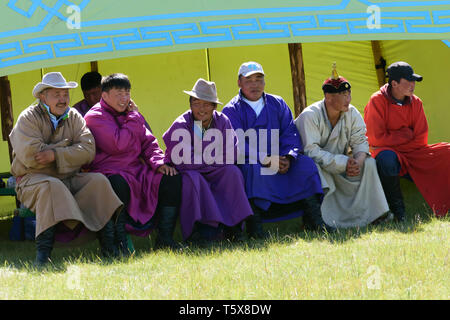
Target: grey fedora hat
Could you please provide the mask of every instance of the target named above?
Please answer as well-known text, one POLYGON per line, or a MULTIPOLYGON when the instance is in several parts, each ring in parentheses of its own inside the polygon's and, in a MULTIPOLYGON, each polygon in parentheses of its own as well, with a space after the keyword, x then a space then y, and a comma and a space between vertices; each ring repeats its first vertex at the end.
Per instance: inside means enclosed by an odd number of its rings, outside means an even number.
POLYGON ((41 82, 37 83, 33 89, 32 93, 35 98, 39 98, 39 93, 48 88, 69 89, 75 88, 79 85, 76 82, 72 81, 67 82, 60 72, 51 72, 44 75, 41 82))
POLYGON ((198 99, 220 104, 223 104, 218 100, 216 86, 214 82, 208 81, 202 78, 199 78, 191 91, 187 91, 183 90, 183 92, 189 95, 198 99))

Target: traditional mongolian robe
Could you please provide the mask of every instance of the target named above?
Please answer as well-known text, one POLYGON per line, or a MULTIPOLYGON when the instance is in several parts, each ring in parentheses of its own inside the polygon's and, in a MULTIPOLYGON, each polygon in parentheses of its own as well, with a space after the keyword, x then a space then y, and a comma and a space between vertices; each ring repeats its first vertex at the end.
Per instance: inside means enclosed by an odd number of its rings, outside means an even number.
POLYGON ((71 107, 75 109, 84 117, 86 113, 90 110, 90 107, 86 99, 83 99, 71 107))
POLYGON ((239 166, 244 176, 245 188, 248 198, 253 200, 255 205, 266 211, 272 203, 281 204, 290 204, 317 194, 323 193, 317 168, 312 160, 303 154, 302 144, 290 110, 281 97, 269 94, 263 94, 264 105, 258 117, 252 107, 245 102, 241 92, 224 107, 223 112, 230 120, 239 140, 242 132, 246 133, 245 146, 241 150, 245 157, 245 162, 238 159, 239 166), (292 158, 289 170, 286 174, 271 172, 261 166, 261 162, 267 155, 291 156, 292 158), (252 141, 252 132, 254 132, 257 139, 252 141), (256 152, 257 158, 253 157, 256 152))
MULTIPOLYGON (((21 113, 13 130, 10 135, 10 140, 14 151, 11 172, 17 178, 16 193, 21 203, 36 214, 36 236, 50 227, 64 221, 72 230, 79 221, 88 229, 95 232, 103 228, 117 210, 121 210, 123 204, 115 194, 109 182, 105 176, 97 173, 81 173, 79 168, 93 160, 95 153, 95 142, 82 117, 77 111, 70 109, 55 129, 52 124, 47 110, 39 104, 30 106, 21 113), (35 161, 34 156, 37 152, 51 149, 55 151, 55 161, 48 165, 41 165, 35 161)), ((56 238, 58 241, 58 228, 56 238)))
POLYGON ((214 111, 210 127, 202 134, 201 122, 195 125, 192 113, 190 109, 176 119, 170 128, 164 133, 163 138, 166 145, 166 161, 174 165, 177 170, 182 174, 182 196, 180 212, 180 220, 183 238, 187 239, 192 233, 195 222, 217 227, 220 223, 226 226, 234 226, 253 214, 245 193, 243 177, 238 167, 234 165, 237 152, 237 141, 229 119, 222 113, 214 111))
POLYGON ((373 94, 365 108, 364 120, 367 126, 367 134, 372 153, 375 158, 381 151, 390 150, 397 154, 401 167, 400 176, 409 173, 414 182, 428 204, 435 212, 439 216, 445 215, 450 209, 450 143, 444 143, 428 144, 428 126, 423 107, 422 101, 415 95, 407 99, 406 103, 399 105, 392 97, 387 83, 377 92, 373 94))
MULTIPOLYGON (((164 164, 164 154, 158 144, 157 140, 145 126, 145 120, 139 112, 133 111, 125 113, 120 113, 110 107, 103 99, 93 107, 85 116, 86 124, 92 132, 96 141, 96 155, 89 167, 89 171, 102 173, 107 176, 114 175, 120 175, 125 179, 130 189, 130 201, 127 211, 133 220, 142 224, 147 223, 154 215, 158 200, 158 192, 162 174, 156 172, 157 168, 164 164)), ((142 232, 128 230, 142 236, 142 232)))
POLYGON ((305 154, 313 159, 318 167, 325 195, 321 208, 323 218, 326 224, 343 228, 350 227, 364 226, 372 222, 388 211, 389 209, 377 171, 376 163, 373 158, 367 157, 360 175, 356 177, 347 177, 345 173, 347 162, 350 156, 349 152, 355 155, 361 151, 369 155, 369 145, 367 141, 365 124, 361 115, 355 107, 350 105, 348 112, 343 112, 333 129, 328 118, 324 99, 306 108, 295 121, 303 142, 305 154))

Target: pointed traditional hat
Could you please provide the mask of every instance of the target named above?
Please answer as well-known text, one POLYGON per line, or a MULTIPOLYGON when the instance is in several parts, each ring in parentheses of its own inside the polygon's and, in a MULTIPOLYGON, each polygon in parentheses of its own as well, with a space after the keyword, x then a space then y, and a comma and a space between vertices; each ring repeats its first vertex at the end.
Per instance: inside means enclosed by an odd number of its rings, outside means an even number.
POLYGON ((339 76, 336 70, 336 63, 333 63, 331 77, 325 80, 322 86, 324 93, 336 93, 348 90, 352 87, 351 86, 347 79, 341 76, 339 76))

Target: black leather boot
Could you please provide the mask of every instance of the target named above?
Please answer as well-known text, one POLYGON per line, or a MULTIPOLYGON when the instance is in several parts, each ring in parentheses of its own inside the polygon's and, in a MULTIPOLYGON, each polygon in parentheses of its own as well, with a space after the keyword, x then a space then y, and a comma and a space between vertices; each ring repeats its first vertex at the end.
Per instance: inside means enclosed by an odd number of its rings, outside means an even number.
POLYGON ((262 210, 255 205, 251 203, 250 202, 253 213, 253 215, 249 216, 246 220, 246 229, 247 233, 250 238, 259 239, 266 239, 269 237, 269 233, 263 230, 261 214, 262 210))
POLYGON ((204 236, 204 229, 203 225, 198 222, 196 222, 193 228, 193 230, 191 234, 187 240, 184 243, 187 247, 194 246, 202 248, 207 248, 210 244, 210 240, 209 240, 205 237, 204 236))
POLYGON ((238 223, 237 225, 231 227, 225 226, 224 228, 224 232, 225 238, 230 240, 232 242, 243 242, 247 240, 245 234, 242 229, 242 223, 238 223))
POLYGON ((97 233, 101 249, 101 253, 103 257, 110 258, 115 258, 119 256, 119 251, 115 241, 115 234, 114 236, 115 231, 114 224, 113 220, 111 220, 97 233))
POLYGON ((384 176, 379 174, 380 179, 389 207, 390 211, 394 214, 394 220, 398 222, 405 222, 405 206, 403 201, 403 197, 400 186, 400 176, 384 176))
POLYGON ((308 198, 301 200, 302 206, 303 212, 304 210, 303 221, 306 229, 311 230, 320 231, 325 231, 329 233, 332 233, 336 231, 336 228, 327 225, 324 221, 322 217, 321 208, 321 204, 318 197, 315 195, 308 198))
POLYGON ((53 247, 54 241, 55 236, 56 226, 52 226, 39 234, 35 240, 37 250, 37 254, 35 262, 35 267, 44 267, 47 263, 51 262, 50 258, 53 247))
POLYGON ((128 219, 128 214, 126 209, 122 209, 122 211, 118 214, 118 218, 117 216, 114 230, 115 244, 118 249, 118 253, 124 257, 128 257, 135 253, 129 250, 130 245, 128 242, 128 237, 125 225, 128 219))
POLYGON ((154 246, 154 250, 162 249, 167 248, 174 250, 179 250, 183 249, 183 246, 173 240, 173 236, 179 211, 177 207, 164 206, 157 209, 158 210, 157 214, 159 219, 157 227, 158 233, 154 246))
POLYGON ((389 207, 394 216, 394 221, 399 222, 405 222, 406 219, 405 214, 405 208, 404 203, 402 197, 401 199, 397 199, 390 202, 390 204, 388 201, 389 207))

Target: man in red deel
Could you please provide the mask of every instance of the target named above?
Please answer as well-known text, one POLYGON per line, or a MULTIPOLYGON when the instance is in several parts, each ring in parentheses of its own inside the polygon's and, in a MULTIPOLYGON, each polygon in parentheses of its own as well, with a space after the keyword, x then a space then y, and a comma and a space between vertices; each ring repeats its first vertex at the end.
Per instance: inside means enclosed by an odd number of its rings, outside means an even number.
POLYGON ((423 77, 415 73, 410 65, 405 62, 395 62, 388 67, 387 72, 389 80, 380 90, 373 94, 365 108, 364 117, 367 128, 367 135, 372 155, 376 159, 378 172, 390 209, 396 220, 401 222, 405 220, 405 208, 399 180, 401 176, 409 176, 414 182, 428 204, 437 216, 445 216, 450 208, 450 143, 427 144, 428 126, 424 111, 422 101, 414 93, 416 81, 422 81, 423 77))

